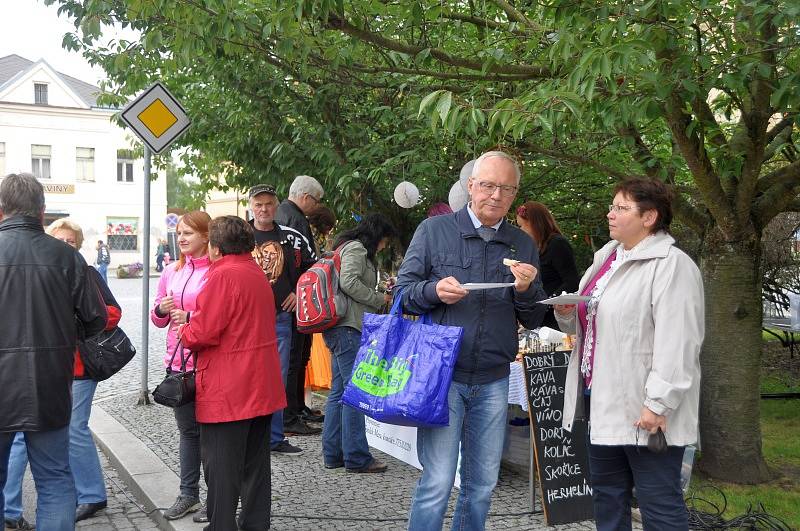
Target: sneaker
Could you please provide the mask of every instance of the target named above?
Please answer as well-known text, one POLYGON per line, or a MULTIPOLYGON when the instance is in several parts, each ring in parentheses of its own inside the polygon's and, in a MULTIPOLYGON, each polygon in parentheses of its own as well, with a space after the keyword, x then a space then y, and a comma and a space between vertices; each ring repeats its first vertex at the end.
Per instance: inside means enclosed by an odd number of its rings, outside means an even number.
POLYGON ((5 530, 34 530, 36 526, 24 520, 24 517, 20 517, 19 519, 15 520, 9 519, 5 519, 5 530))
POLYGON ((315 435, 321 433, 321 428, 313 427, 309 426, 304 422, 300 420, 296 420, 296 421, 284 426, 284 433, 288 435, 296 435, 300 436, 307 435, 315 435))
POLYGON ((183 517, 188 513, 196 511, 201 508, 200 500, 196 498, 180 495, 171 507, 164 511, 163 515, 165 519, 170 520, 178 519, 183 517))
POLYGON ((359 468, 346 468, 347 472, 354 473, 384 473, 387 469, 387 465, 376 459, 373 459, 369 465, 365 467, 359 468))
POLYGON ((203 504, 199 511, 198 510, 192 518, 192 521, 196 523, 208 523, 209 521, 207 510, 207 504, 203 504))
POLYGON ((299 456, 303 451, 302 449, 289 443, 289 441, 284 439, 274 447, 271 450, 272 453, 277 453, 285 455, 295 456, 299 456))

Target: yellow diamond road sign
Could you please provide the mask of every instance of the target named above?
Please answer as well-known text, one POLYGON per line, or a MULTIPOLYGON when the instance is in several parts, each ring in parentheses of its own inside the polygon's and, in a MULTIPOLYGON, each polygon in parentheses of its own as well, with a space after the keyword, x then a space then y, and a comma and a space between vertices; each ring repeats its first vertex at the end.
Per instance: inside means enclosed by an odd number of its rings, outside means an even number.
POLYGON ((161 83, 156 82, 141 95, 126 106, 121 115, 122 119, 151 150, 157 154, 163 151, 179 136, 188 128, 191 122, 180 104, 161 83))

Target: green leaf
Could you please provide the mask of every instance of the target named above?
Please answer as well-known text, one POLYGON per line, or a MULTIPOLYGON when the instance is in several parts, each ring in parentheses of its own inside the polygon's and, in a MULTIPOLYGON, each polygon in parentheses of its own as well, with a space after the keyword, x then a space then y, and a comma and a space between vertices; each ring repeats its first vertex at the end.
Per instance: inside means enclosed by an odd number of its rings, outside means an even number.
POLYGON ((452 102, 452 93, 449 91, 443 91, 437 102, 436 109, 439 115, 443 126, 445 124, 452 102))
POLYGON ((420 104, 417 117, 418 116, 424 113, 427 109, 439 96, 444 90, 438 90, 429 94, 423 98, 420 104))

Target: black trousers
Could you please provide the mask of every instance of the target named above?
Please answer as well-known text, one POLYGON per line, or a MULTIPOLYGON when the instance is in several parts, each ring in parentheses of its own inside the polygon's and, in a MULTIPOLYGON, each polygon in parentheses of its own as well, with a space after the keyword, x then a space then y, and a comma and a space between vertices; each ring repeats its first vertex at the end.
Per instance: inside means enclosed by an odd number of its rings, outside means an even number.
POLYGON ((310 358, 312 336, 300 333, 294 327, 293 331, 292 346, 286 385, 287 403, 287 407, 284 411, 284 424, 288 425, 299 419, 299 416, 306 405, 304 400, 305 391, 306 368, 310 358))
POLYGON ((205 529, 211 531, 263 531, 270 528, 271 498, 271 484, 269 431, 272 415, 268 415, 240 421, 217 423, 204 423, 200 425, 200 438, 205 477, 208 486, 207 507, 210 524, 205 529), (239 497, 242 502, 242 509, 237 523, 236 512, 239 497))

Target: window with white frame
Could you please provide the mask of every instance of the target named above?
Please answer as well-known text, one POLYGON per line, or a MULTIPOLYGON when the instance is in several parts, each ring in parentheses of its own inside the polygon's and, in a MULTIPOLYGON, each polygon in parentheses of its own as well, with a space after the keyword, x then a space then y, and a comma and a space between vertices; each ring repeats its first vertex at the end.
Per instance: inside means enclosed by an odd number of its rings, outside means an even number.
POLYGON ((117 182, 124 182, 133 183, 133 170, 134 156, 132 150, 124 149, 117 149, 117 182))
POLYGON ((1 177, 5 176, 6 172, 5 171, 5 144, 4 142, 0 142, 0 177, 1 177))
POLYGON ((37 178, 44 179, 48 179, 52 176, 50 172, 51 166, 51 146, 47 145, 35 145, 31 145, 31 171, 37 178))
POLYGON ((44 83, 34 83, 35 100, 35 104, 40 105, 48 105, 48 85, 44 83))
POLYGON ((95 181, 94 166, 94 158, 95 148, 76 147, 76 180, 93 182, 95 181))
POLYGON ((108 246, 110 250, 134 251, 138 249, 138 218, 108 217, 106 233, 108 246))

